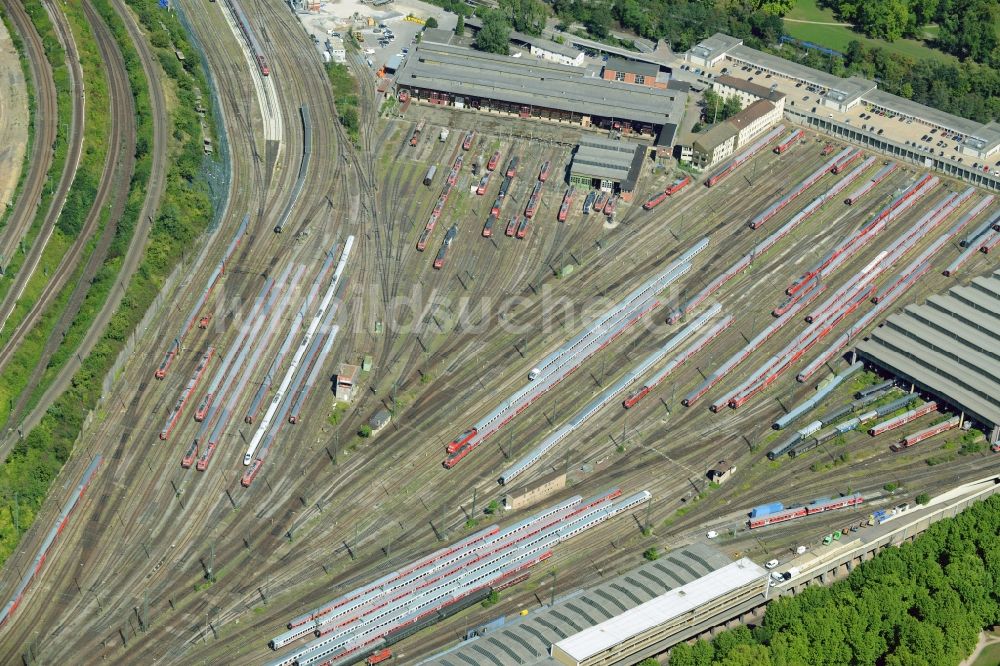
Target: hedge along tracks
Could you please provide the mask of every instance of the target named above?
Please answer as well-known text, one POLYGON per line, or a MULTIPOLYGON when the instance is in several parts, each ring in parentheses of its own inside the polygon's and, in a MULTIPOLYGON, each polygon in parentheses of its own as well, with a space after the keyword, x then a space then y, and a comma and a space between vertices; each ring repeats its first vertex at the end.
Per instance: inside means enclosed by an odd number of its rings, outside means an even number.
MULTIPOLYGON (((0 370, 7 366, 22 342, 73 276, 89 241, 99 228, 102 214, 106 207, 110 209, 109 218, 60 319, 46 342, 40 361, 36 364, 30 381, 38 382, 45 368, 45 362, 55 351, 61 342, 60 330, 65 331, 82 304, 90 282, 96 274, 114 237, 115 221, 121 216, 127 199, 135 158, 136 123, 132 93, 123 60, 112 35, 90 4, 85 2, 83 8, 106 68, 108 83, 108 95, 111 105, 110 139, 99 186, 93 203, 81 230, 70 249, 63 257, 34 304, 0 351, 0 370)), ((31 394, 29 390, 21 390, 18 405, 23 408, 31 394)))
MULTIPOLYGON (((157 210, 165 189, 168 115, 162 87, 157 83, 163 76, 143 34, 132 15, 121 0, 113 0, 114 7, 121 18, 139 55, 149 93, 153 120, 153 142, 151 166, 145 197, 134 232, 117 278, 118 286, 113 288, 89 327, 75 354, 71 355, 35 405, 26 404, 45 371, 47 363, 39 362, 10 416, 12 420, 24 410, 31 408, 20 427, 24 433, 37 425, 46 410, 64 389, 81 364, 80 359, 86 357, 97 343, 119 305, 124 293, 124 285, 129 283, 141 260, 150 230, 149 221, 157 210)), ((85 294, 77 301, 74 294, 69 307, 50 338, 42 358, 47 360, 58 346, 57 332, 68 330, 85 294)), ((107 244, 101 244, 104 251, 94 252, 91 263, 97 264, 99 259, 106 256, 107 244)), ((10 442, 1 442, 0 457, 6 454, 10 442)), ((87 271, 80 283, 90 282, 87 271)), ((110 242, 114 235, 106 230, 105 234, 110 242)))
POLYGON ((23 40, 31 78, 34 82, 36 105, 34 116, 28 120, 34 125, 35 137, 30 156, 24 187, 19 197, 14 203, 13 211, 0 237, 0 264, 5 268, 28 230, 39 206, 48 172, 53 160, 53 146, 55 142, 58 126, 57 97, 51 68, 46 58, 42 41, 19 0, 6 0, 3 5, 11 23, 23 40))
POLYGON ((25 261, 0 305, 0 332, 36 269, 64 205, 73 182, 82 153, 85 98, 84 97, 82 70, 71 30, 61 12, 46 2, 50 8, 48 13, 63 45, 69 67, 68 71, 71 79, 73 104, 72 117, 68 133, 70 143, 66 161, 50 207, 42 224, 42 228, 25 261))

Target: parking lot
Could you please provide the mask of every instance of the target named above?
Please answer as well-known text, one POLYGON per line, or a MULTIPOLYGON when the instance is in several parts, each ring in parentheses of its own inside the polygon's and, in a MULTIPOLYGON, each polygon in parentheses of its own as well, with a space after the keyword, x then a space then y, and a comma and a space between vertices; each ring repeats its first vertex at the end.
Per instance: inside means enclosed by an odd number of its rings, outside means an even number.
POLYGON ((980 158, 962 153, 959 142, 966 137, 933 128, 919 120, 877 110, 858 103, 846 113, 818 105, 818 99, 823 91, 817 88, 746 66, 736 67, 729 60, 724 60, 715 67, 703 70, 687 64, 690 73, 706 84, 719 75, 724 74, 774 88, 787 95, 786 106, 821 115, 895 141, 909 147, 915 147, 928 155, 946 159, 996 175, 1000 175, 1000 160, 991 160, 986 164, 981 163, 980 158))

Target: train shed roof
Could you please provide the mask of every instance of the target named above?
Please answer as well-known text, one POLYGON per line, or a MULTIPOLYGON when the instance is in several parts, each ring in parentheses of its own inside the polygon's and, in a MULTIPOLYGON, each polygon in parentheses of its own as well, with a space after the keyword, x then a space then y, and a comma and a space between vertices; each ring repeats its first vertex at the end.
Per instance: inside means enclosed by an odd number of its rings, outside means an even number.
POLYGON ((711 572, 676 589, 671 590, 636 607, 560 641, 553 646, 553 652, 558 651, 579 663, 588 661, 635 637, 685 614, 694 612, 700 607, 729 593, 759 581, 767 575, 764 569, 747 558, 743 559, 711 572))
POLYGON ((857 351, 864 358, 891 373, 905 378, 990 427, 1000 426, 1000 346, 1000 269, 991 275, 974 278, 967 286, 954 286, 947 294, 931 296, 925 304, 908 306, 901 312, 891 316, 865 340, 857 345, 857 351))
POLYGON ((626 120, 658 126, 668 122, 678 123, 683 113, 687 94, 680 91, 616 85, 580 68, 534 58, 515 58, 448 45, 424 43, 417 47, 397 73, 397 85, 438 91, 456 95, 499 100, 510 103, 547 108, 587 115, 626 120))
POLYGON ((588 590, 577 590, 557 601, 553 606, 517 619, 513 624, 508 622, 503 630, 489 633, 422 662, 422 666, 466 666, 473 664, 484 666, 537 666, 557 663, 548 655, 552 645, 623 614, 671 591, 680 588, 731 565, 729 558, 706 544, 695 543, 660 556, 658 560, 650 562, 588 590))

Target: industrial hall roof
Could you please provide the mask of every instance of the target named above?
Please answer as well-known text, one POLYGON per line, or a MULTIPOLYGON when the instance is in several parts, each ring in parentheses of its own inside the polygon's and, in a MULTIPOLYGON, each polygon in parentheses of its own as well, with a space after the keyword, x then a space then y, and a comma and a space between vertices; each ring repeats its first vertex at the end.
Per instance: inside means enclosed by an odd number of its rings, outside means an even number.
POLYGON ((441 44, 420 44, 397 72, 397 86, 422 88, 456 95, 498 100, 516 104, 554 109, 586 115, 620 119, 657 125, 669 122, 677 123, 683 113, 686 97, 683 92, 635 86, 622 86, 602 79, 593 72, 536 58, 516 58, 441 44))
POLYGON ((648 563, 587 590, 577 590, 556 601, 555 605, 530 614, 484 636, 471 640, 421 663, 422 666, 532 666, 555 664, 549 655, 551 645, 611 619, 662 595, 728 566, 731 562, 725 555, 705 544, 696 543, 660 556, 658 560, 648 563))
POLYGON ((598 137, 582 136, 572 162, 571 173, 621 182, 628 180, 638 145, 632 142, 615 140, 598 137))
POLYGON ((967 286, 954 286, 947 294, 931 296, 924 304, 907 306, 902 312, 891 316, 864 341, 857 345, 857 351, 864 358, 894 374, 909 380, 989 426, 1000 426, 1000 269, 991 275, 974 278, 967 286))

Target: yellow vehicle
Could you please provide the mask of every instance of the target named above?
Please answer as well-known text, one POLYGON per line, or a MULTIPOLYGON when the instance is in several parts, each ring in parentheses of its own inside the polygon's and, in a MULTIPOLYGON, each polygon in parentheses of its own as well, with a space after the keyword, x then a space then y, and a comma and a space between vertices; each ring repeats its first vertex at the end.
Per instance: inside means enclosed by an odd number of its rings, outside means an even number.
POLYGON ((362 32, 360 31, 355 31, 353 34, 355 40, 360 44, 360 43, 364 43, 364 36, 362 32))

